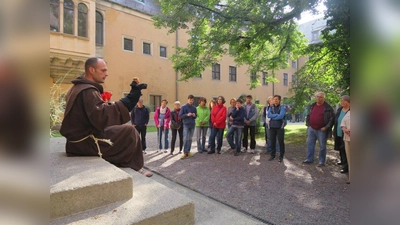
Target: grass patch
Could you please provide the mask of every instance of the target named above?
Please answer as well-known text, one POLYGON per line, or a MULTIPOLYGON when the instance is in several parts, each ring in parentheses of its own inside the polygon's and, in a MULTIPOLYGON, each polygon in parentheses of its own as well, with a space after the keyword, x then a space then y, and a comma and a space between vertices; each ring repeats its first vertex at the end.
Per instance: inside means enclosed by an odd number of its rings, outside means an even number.
POLYGON ((51 138, 59 137, 63 137, 62 136, 59 131, 52 131, 51 136, 51 138))
POLYGON ((147 133, 152 132, 157 132, 157 130, 156 126, 147 126, 147 130, 146 131, 147 133))
MULTIPOLYGON (((307 135, 307 127, 303 126, 290 124, 285 127, 285 144, 296 145, 306 145, 307 135)), ((256 139, 260 141, 264 141, 265 139, 265 134, 263 130, 262 132, 260 132, 256 135, 256 139)), ((327 145, 332 145, 334 144, 333 140, 329 139, 328 138, 327 145)), ((317 144, 318 146, 318 142, 317 140, 317 144)))

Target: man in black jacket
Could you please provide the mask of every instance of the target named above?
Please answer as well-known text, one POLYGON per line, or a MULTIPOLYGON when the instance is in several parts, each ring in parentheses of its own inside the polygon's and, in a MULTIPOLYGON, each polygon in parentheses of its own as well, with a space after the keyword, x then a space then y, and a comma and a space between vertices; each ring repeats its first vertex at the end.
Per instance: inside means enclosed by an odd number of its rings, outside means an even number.
POLYGON ((147 108, 143 104, 143 100, 141 97, 131 112, 131 120, 132 124, 138 132, 140 134, 141 138, 142 149, 144 154, 147 154, 146 149, 146 137, 147 125, 149 121, 149 112, 147 108))
POLYGON ((316 95, 316 102, 311 105, 306 119, 307 133, 308 134, 307 141, 307 148, 308 148, 306 160, 302 163, 309 164, 314 162, 314 156, 316 140, 318 140, 320 146, 319 155, 319 160, 318 167, 324 166, 326 159, 326 148, 327 138, 332 136, 332 129, 334 122, 335 116, 333 108, 329 104, 325 102, 325 94, 322 92, 318 92, 316 95))

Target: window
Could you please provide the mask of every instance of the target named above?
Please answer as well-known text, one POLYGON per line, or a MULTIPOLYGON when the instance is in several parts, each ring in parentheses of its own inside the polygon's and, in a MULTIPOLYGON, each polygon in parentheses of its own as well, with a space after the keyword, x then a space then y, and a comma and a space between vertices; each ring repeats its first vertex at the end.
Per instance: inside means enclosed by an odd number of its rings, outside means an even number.
POLYGON ((59 16, 60 12, 59 5, 59 0, 50 0, 50 31, 59 32, 59 20, 60 20, 59 16))
POLYGON ((230 66, 229 67, 229 81, 231 81, 236 82, 237 80, 237 72, 236 67, 230 66))
POLYGON ((296 82, 296 76, 294 75, 292 75, 292 83, 295 84, 296 82))
POLYGON ((103 17, 101 13, 97 11, 96 12, 96 44, 99 45, 103 45, 103 17))
POLYGON ((87 37, 87 21, 88 9, 86 5, 82 3, 79 3, 78 6, 78 36, 85 37, 87 37))
MULTIPOLYGON (((197 107, 199 104, 200 97, 194 97, 194 99, 193 106, 197 107)), ((207 107, 207 104, 206 105, 207 107)))
POLYGON ((297 61, 293 60, 292 61, 292 68, 298 69, 297 68, 297 61))
POLYGON ((250 81, 252 81, 256 79, 256 73, 251 73, 250 77, 250 81))
POLYGON ((314 30, 316 31, 312 31, 312 41, 318 41, 319 39, 319 30, 314 30))
POLYGON ((285 73, 283 75, 283 84, 284 86, 288 86, 288 75, 289 74, 285 73))
POLYGON ((220 64, 213 64, 212 67, 212 79, 215 80, 220 80, 220 64))
POLYGON ((161 97, 163 96, 159 95, 150 95, 150 105, 149 107, 151 111, 155 112, 156 108, 161 105, 161 97))
POLYGON ((146 42, 143 42, 143 54, 150 55, 151 55, 151 44, 146 42))
POLYGON ((160 57, 166 58, 167 56, 167 47, 161 46, 160 47, 160 57))
POLYGON ((127 51, 133 51, 133 39, 128 38, 124 37, 123 40, 123 49, 127 51))
POLYGON ((72 0, 65 0, 64 3, 64 23, 63 27, 64 29, 64 33, 69 34, 73 34, 74 28, 74 2, 73 4, 72 0))
POLYGON ((267 78, 268 74, 267 72, 263 72, 262 75, 262 85, 267 86, 268 86, 267 78))

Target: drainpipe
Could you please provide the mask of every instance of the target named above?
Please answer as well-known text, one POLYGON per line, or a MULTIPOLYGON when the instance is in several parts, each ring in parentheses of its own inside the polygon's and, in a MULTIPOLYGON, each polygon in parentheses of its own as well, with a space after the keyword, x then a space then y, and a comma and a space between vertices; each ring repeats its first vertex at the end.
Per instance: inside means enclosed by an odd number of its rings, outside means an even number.
MULTIPOLYGON (((175 73, 176 77, 176 86, 175 90, 176 94, 176 101, 180 100, 179 99, 178 92, 178 81, 179 75, 178 71, 175 71, 176 75, 175 73)), ((178 39, 179 41, 178 36, 178 29, 176 32, 176 47, 178 47, 179 44, 178 39)), ((178 52, 177 48, 175 48, 176 50, 176 55, 178 52)))

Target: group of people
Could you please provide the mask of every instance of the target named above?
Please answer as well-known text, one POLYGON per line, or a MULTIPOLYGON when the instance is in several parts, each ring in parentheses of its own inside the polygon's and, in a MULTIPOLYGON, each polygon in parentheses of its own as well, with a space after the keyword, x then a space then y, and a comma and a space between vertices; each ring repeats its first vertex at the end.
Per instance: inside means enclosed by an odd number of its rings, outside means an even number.
MULTIPOLYGON (((132 82, 129 94, 118 101, 112 103, 103 101, 101 95, 104 89, 101 85, 108 76, 108 70, 104 59, 94 57, 88 59, 85 63, 85 74, 72 81, 73 87, 68 91, 66 107, 60 133, 67 139, 66 146, 67 154, 73 156, 93 156, 98 155, 111 163, 123 167, 129 167, 149 177, 153 174, 143 169, 143 156, 146 152, 146 131, 149 120, 149 111, 143 104, 143 99, 140 99, 141 89, 146 88, 147 84, 139 84, 138 80, 132 82), (131 118, 132 126, 126 124, 131 118)), ((230 147, 236 156, 247 151, 250 146, 250 153, 255 153, 256 142, 255 137, 256 122, 258 115, 258 108, 252 101, 252 96, 247 94, 245 103, 240 99, 231 99, 229 108, 224 106, 225 98, 221 95, 215 101, 211 100, 208 105, 205 97, 200 98, 198 107, 193 106, 195 96, 189 95, 186 103, 181 108, 179 100, 175 102, 172 112, 167 106, 168 100, 162 100, 161 104, 154 113, 154 118, 157 129, 159 151, 168 152, 169 145, 169 129, 173 130, 170 154, 174 153, 176 138, 179 133, 179 153, 183 151, 182 160, 194 155, 191 152, 192 138, 196 129, 198 153, 208 152, 208 154, 221 153, 224 131, 227 125, 228 129, 226 137, 230 147), (209 129, 208 145, 206 149, 206 137, 209 129)), ((317 139, 320 145, 318 166, 324 166, 326 159, 326 145, 327 139, 332 133, 332 126, 335 139, 335 149, 340 152, 340 160, 338 164, 343 165, 342 173, 350 173, 350 96, 342 96, 340 108, 335 113, 331 105, 325 102, 325 93, 319 92, 316 96, 316 102, 310 106, 306 120, 307 130, 307 156, 303 163, 310 164, 314 162, 315 146, 317 139)), ((266 136, 266 152, 270 154, 270 161, 274 160, 279 152, 278 162, 282 162, 285 153, 284 132, 286 107, 281 105, 281 96, 275 95, 268 98, 268 104, 263 110, 263 118, 266 136)))
MULTIPOLYGON (((170 155, 174 154, 176 140, 179 133, 179 153, 183 153, 182 160, 192 155, 190 151, 193 136, 196 132, 197 150, 200 153, 206 152, 209 154, 221 154, 224 133, 225 127, 229 128, 226 135, 227 141, 235 156, 248 151, 253 154, 255 153, 256 142, 255 137, 256 123, 258 115, 258 108, 252 101, 253 99, 251 95, 247 95, 245 103, 240 99, 231 98, 229 107, 225 107, 225 98, 219 95, 216 100, 212 100, 207 104, 207 99, 200 96, 197 108, 193 106, 194 96, 189 94, 187 103, 181 107, 179 100, 174 103, 174 109, 170 110, 167 105, 168 101, 165 99, 161 101, 161 105, 156 108, 154 115, 154 122, 157 128, 157 133, 158 151, 168 152, 169 146, 169 137, 168 135, 170 128, 172 132, 172 137, 170 149, 170 155), (207 132, 208 134, 208 144, 206 148, 207 132)), ((271 153, 270 161, 275 158, 276 152, 279 152, 279 163, 283 160, 285 151, 284 140, 284 127, 285 107, 280 105, 281 100, 281 96, 276 95, 269 98, 270 104, 264 108, 264 120, 268 137, 268 144, 267 151, 271 153)), ((143 100, 140 99, 137 106, 131 111, 131 120, 133 125, 141 135, 143 153, 146 154, 146 144, 145 131, 142 127, 146 127, 149 121, 149 112, 142 104, 143 100)))

